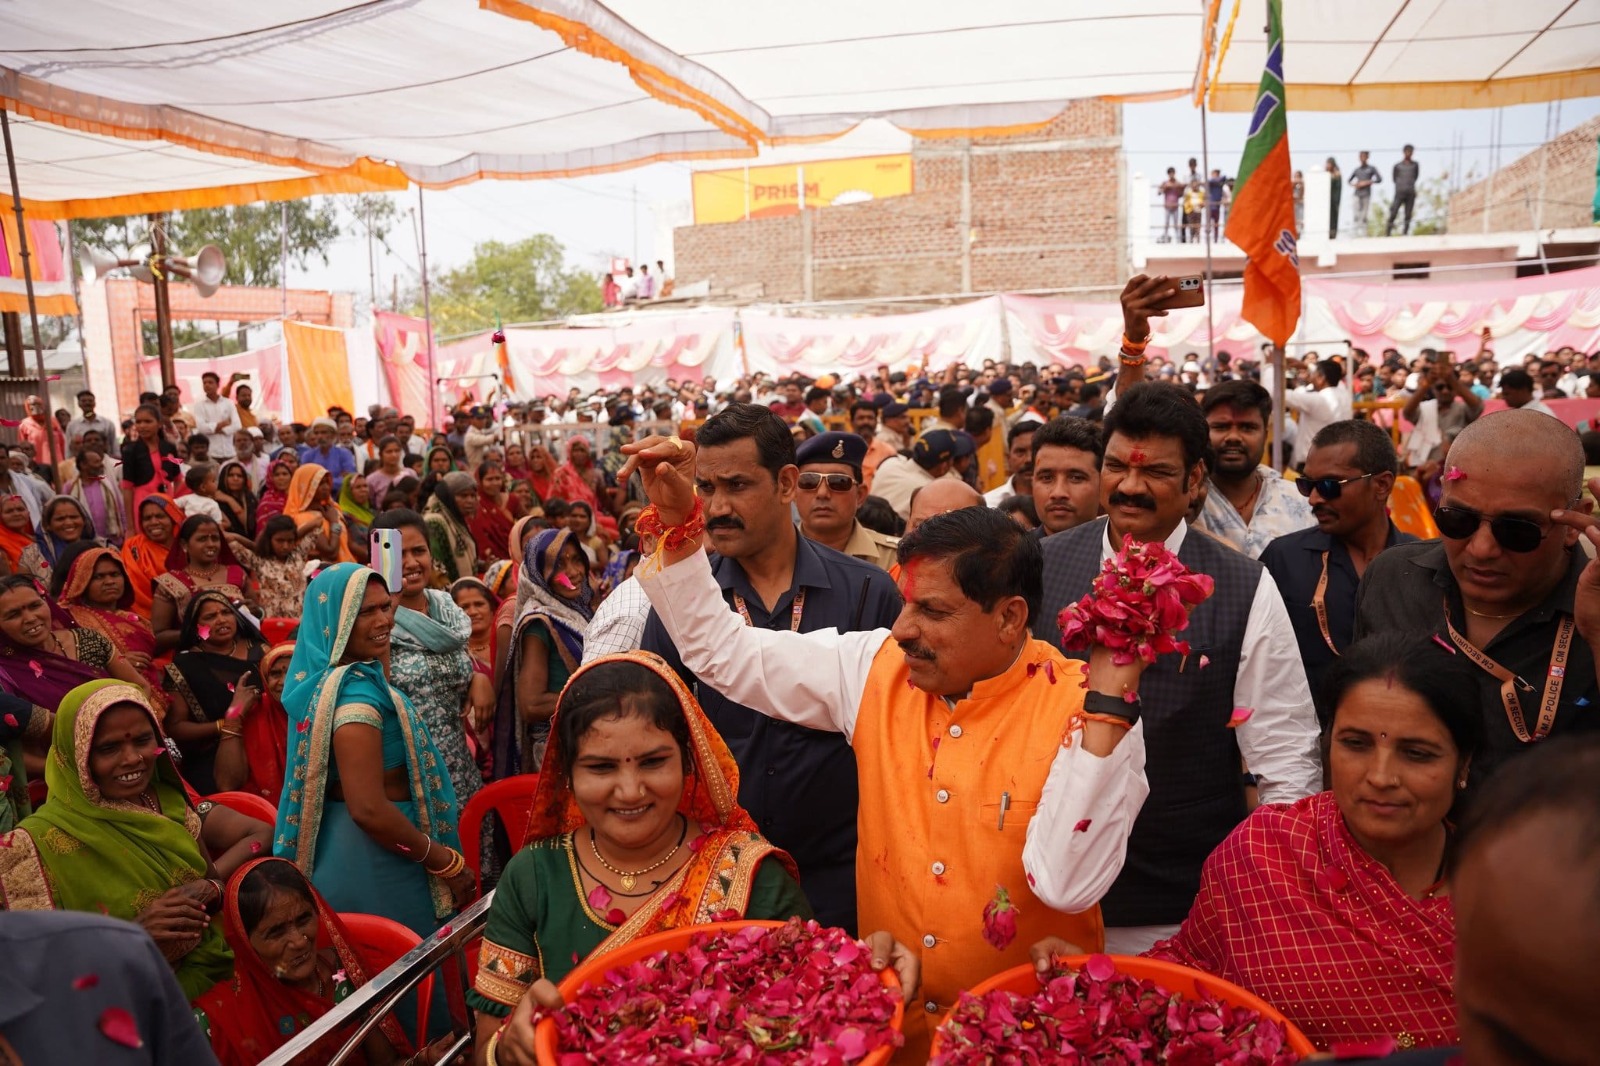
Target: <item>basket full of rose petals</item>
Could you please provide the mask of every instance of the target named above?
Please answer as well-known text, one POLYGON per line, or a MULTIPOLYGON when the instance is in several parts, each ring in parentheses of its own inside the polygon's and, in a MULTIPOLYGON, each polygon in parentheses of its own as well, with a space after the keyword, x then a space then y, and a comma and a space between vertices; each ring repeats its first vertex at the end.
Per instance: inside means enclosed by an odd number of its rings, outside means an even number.
POLYGON ((1189 626, 1189 612, 1211 595, 1215 583, 1210 576, 1192 573, 1160 542, 1142 543, 1125 537, 1122 549, 1105 562, 1085 597, 1063 609, 1058 616, 1063 648, 1069 651, 1086 650, 1097 645, 1112 650, 1114 663, 1125 666, 1139 659, 1152 664, 1160 654, 1175 652, 1187 656, 1190 645, 1174 636, 1189 626))
POLYGON ((892 969, 872 971, 870 949, 841 930, 793 918, 787 922, 746 920, 691 926, 647 936, 581 964, 559 986, 567 1005, 540 1018, 535 1035, 540 1066, 577 1066, 594 1063, 652 1066, 680 1063, 758 1063, 762 1066, 884 1064, 902 1042, 903 997, 892 969))
POLYGON ((1099 954, 1055 959, 1056 969, 1042 976, 1030 964, 1007 970, 962 995, 934 1034, 930 1066, 974 1066, 991 1063, 1043 1063, 1091 1066, 1132 1063, 1172 1064, 1176 1066, 1288 1066, 1315 1052, 1309 1040, 1268 1003, 1241 987, 1184 966, 1138 957, 1099 954))

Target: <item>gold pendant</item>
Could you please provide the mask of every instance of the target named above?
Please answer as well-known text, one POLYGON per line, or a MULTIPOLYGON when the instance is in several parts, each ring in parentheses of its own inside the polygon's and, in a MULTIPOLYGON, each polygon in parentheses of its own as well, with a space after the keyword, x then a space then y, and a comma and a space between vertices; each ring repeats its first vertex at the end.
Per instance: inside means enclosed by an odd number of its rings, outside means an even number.
POLYGON ((631 874, 623 874, 620 878, 620 885, 624 892, 630 892, 634 889, 636 882, 635 876, 631 874))

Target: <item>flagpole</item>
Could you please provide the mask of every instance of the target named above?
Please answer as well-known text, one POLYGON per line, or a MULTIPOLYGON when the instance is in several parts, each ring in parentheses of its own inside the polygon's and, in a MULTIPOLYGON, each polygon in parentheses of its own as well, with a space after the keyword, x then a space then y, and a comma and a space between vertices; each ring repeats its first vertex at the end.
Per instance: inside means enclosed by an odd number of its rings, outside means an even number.
POLYGON ((1204 232, 1205 260, 1206 264, 1204 277, 1206 314, 1207 318, 1208 356, 1215 367, 1216 351, 1214 331, 1212 282, 1213 278, 1212 245, 1210 222, 1209 179, 1210 174, 1208 144, 1208 108, 1203 98, 1200 106, 1202 143, 1202 179, 1205 184, 1206 194, 1203 199, 1202 228, 1204 232))

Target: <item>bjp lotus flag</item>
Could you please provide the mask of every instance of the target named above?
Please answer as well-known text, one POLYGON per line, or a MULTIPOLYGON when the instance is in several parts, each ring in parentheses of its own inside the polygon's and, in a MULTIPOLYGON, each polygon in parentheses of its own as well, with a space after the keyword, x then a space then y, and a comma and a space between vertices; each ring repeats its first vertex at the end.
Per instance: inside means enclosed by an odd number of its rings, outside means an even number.
POLYGON ((1283 76, 1283 40, 1281 0, 1268 0, 1268 45, 1266 61, 1225 232, 1227 238, 1247 254, 1241 315, 1279 347, 1289 341, 1302 310, 1283 76))

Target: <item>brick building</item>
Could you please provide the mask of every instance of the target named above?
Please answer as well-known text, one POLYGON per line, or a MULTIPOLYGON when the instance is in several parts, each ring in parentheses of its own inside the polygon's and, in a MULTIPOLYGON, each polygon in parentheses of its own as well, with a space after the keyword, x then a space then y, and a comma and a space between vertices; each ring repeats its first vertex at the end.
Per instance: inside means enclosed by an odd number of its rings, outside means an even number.
POLYGON ((1043 129, 1015 136, 965 139, 916 139, 913 144, 914 192, 902 197, 808 210, 798 215, 682 227, 674 231, 675 275, 680 286, 708 279, 713 296, 736 292, 776 302, 1088 286, 1119 290, 1126 275, 1127 245, 1121 198, 1121 110, 1116 103, 1077 101, 1043 129))
POLYGON ((1450 234, 1579 228, 1590 226, 1596 189, 1597 145, 1600 141, 1600 116, 1577 126, 1450 198, 1448 227, 1450 234))

